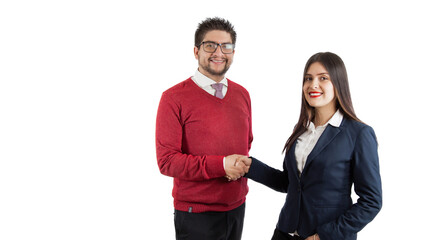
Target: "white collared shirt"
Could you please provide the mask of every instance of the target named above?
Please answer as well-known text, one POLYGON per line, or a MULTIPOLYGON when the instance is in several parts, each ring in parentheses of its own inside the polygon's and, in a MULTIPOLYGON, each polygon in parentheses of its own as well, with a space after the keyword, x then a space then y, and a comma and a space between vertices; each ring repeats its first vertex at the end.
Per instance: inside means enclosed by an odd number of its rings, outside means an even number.
POLYGON ((328 124, 329 124, 335 127, 339 127, 343 119, 343 114, 338 110, 326 124, 316 127, 312 121, 308 126, 308 130, 304 132, 301 136, 298 137, 295 149, 295 157, 297 162, 297 166, 299 171, 299 177, 302 172, 308 157, 318 141, 320 137, 326 128, 328 124))
MULTIPOLYGON (((216 90, 210 85, 217 83, 215 81, 202 74, 202 73, 198 71, 198 68, 194 75, 191 79, 201 88, 207 92, 212 95, 214 95, 216 90)), ((218 82, 224 84, 222 91, 223 96, 225 97, 227 90, 228 86, 228 82, 226 78, 225 78, 218 82)))

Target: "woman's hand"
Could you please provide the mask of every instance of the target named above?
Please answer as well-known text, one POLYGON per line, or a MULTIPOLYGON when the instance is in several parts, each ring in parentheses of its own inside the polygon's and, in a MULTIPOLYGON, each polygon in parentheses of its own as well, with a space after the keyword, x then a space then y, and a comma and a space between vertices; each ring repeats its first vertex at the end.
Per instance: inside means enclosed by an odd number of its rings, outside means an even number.
POLYGON ((246 167, 246 172, 247 174, 250 166, 251 166, 252 160, 252 159, 246 156, 240 156, 239 159, 238 157, 236 161, 238 166, 238 164, 244 164, 247 168, 246 167))
POLYGON ((313 234, 315 235, 310 236, 304 240, 320 240, 320 238, 318 234, 313 234))

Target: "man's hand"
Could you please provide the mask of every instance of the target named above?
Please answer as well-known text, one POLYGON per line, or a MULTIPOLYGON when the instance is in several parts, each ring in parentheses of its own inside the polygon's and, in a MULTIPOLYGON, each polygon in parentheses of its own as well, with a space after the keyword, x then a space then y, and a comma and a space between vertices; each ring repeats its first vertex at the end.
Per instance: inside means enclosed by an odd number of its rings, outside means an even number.
POLYGON ((247 159, 249 158, 247 156, 234 154, 235 155, 230 155, 226 157, 225 158, 225 168, 226 176, 230 182, 232 179, 233 181, 238 179, 243 176, 249 171, 249 167, 244 163, 248 162, 251 164, 251 159, 247 159))

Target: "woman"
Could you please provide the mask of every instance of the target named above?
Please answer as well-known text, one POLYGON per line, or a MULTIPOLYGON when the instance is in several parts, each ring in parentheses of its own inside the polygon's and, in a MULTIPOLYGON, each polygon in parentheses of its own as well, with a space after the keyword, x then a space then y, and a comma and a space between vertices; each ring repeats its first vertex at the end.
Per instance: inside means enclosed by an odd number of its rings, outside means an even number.
POLYGON ((250 165, 250 170, 245 176, 278 191, 287 193, 286 200, 281 212, 277 226, 272 239, 344 240, 353 240, 357 238, 357 233, 373 219, 381 209, 382 201, 381 180, 379 170, 376 136, 373 129, 359 120, 355 114, 352 104, 346 71, 343 61, 335 54, 328 52, 314 54, 306 64, 304 72, 302 102, 300 118, 284 147, 285 157, 282 171, 270 167, 255 158, 249 158, 241 159, 246 165, 250 165), (357 203, 352 204, 351 191, 352 183, 358 198, 357 203))

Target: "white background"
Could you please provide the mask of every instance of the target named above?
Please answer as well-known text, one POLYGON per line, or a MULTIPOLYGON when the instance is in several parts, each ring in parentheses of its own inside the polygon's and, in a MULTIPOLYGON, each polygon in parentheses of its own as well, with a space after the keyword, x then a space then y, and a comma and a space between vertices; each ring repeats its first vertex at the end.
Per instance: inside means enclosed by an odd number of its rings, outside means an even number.
MULTIPOLYGON (((235 58, 227 77, 246 87, 252 97, 254 142, 250 153, 273 167, 281 168, 283 156, 281 150, 299 116, 303 67, 309 56, 320 51, 332 51, 342 57, 347 67, 354 106, 359 117, 374 128, 378 137, 384 201, 382 210, 372 223, 360 232, 359 239, 406 239, 424 236, 425 205, 422 196, 425 181, 424 160, 424 110, 426 48, 425 25, 426 17, 419 1, 209 1, 17 1, 0 2, 0 239, 174 239, 172 179, 159 173, 155 153, 155 119, 161 92, 193 75, 197 67, 193 52, 194 33, 198 23, 208 17, 220 16, 229 19, 235 26, 238 35, 235 58)), ((270 239, 286 196, 249 180, 250 191, 247 197, 247 207, 243 239, 270 239)))

